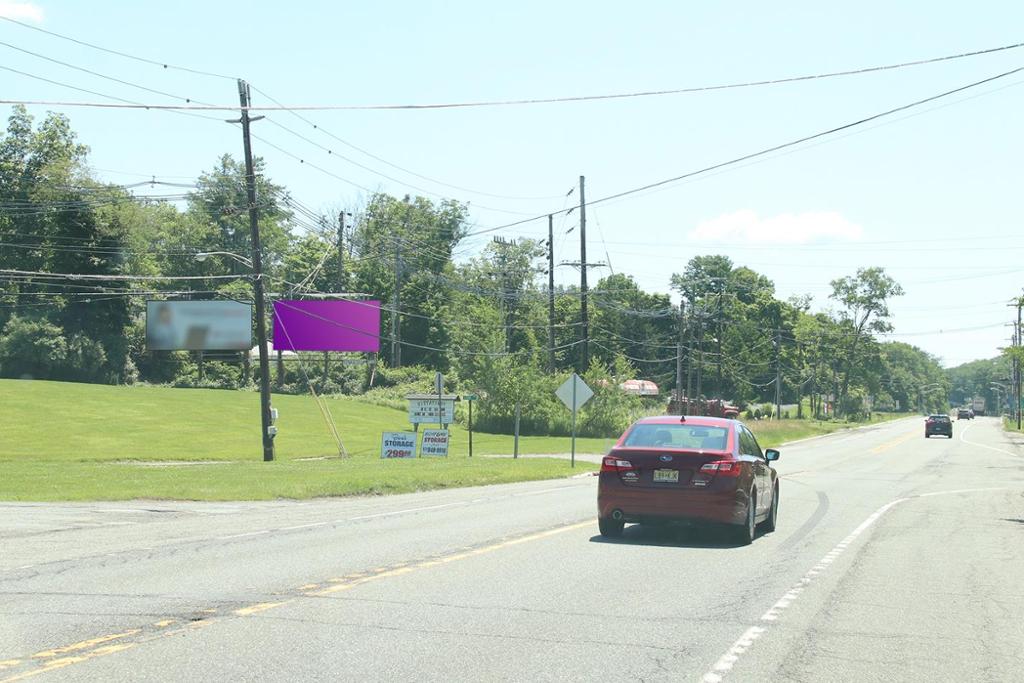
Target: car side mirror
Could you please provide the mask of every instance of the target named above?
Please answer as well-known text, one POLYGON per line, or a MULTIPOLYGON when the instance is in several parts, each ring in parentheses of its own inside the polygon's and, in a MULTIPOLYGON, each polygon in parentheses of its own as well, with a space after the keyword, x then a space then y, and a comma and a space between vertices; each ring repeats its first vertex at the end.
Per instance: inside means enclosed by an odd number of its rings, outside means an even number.
POLYGON ((770 462, 778 460, 780 457, 780 451, 773 449, 766 449, 765 454, 766 460, 770 462))

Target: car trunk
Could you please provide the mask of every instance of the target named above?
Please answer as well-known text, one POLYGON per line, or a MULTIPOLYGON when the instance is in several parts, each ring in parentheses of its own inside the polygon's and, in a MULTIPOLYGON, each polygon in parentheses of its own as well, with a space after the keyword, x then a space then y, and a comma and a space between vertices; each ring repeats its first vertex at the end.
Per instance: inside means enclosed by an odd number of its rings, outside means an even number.
POLYGON ((690 451, 666 449, 617 449, 610 454, 620 460, 630 461, 633 469, 621 469, 618 474, 624 484, 641 488, 668 488, 689 486, 704 464, 730 458, 729 453, 724 451, 690 451))

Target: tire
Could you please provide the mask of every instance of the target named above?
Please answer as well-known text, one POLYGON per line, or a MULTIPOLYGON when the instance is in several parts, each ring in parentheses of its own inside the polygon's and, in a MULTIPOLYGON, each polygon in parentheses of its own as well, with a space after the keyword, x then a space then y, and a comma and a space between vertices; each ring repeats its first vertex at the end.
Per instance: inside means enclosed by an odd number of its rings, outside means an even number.
POLYGON ((735 527, 734 534, 736 542, 740 545, 747 545, 751 544, 756 534, 756 491, 751 494, 748 504, 746 514, 746 522, 735 527))
POLYGON ((598 521, 600 534, 607 538, 618 538, 622 536, 624 528, 624 521, 616 521, 609 518, 599 518, 598 521))
POLYGON ((779 500, 779 488, 777 484, 773 491, 773 495, 772 504, 767 517, 760 525, 761 530, 765 533, 771 533, 776 531, 779 500))

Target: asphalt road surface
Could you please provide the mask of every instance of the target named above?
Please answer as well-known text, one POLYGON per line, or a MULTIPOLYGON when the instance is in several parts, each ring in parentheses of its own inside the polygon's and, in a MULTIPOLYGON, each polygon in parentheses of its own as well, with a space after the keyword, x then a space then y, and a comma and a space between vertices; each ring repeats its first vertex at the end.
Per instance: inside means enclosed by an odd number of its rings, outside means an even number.
POLYGON ((923 438, 923 419, 906 420, 804 442, 782 449, 779 530, 736 548, 714 534, 628 526, 623 540, 607 543, 596 534, 594 477, 375 498, 236 504, 142 502, 71 505, 0 504, 0 680, 482 680, 868 681, 875 680, 1024 681, 1024 441, 1001 433, 995 418, 954 423, 954 439, 923 438))

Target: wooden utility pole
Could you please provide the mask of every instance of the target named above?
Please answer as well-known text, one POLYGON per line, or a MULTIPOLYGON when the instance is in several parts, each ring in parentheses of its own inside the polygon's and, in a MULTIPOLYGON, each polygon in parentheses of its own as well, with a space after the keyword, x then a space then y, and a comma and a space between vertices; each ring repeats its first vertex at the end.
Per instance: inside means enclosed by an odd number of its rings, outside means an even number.
POLYGON ((548 344, 549 348, 548 355, 548 359, 549 371, 553 373, 556 368, 555 341, 555 305, 554 272, 553 233, 553 215, 549 213, 548 218, 548 319, 548 344))
POLYGON ((269 359, 267 347, 264 290, 262 274, 262 262, 255 174, 251 146, 250 123, 263 117, 249 117, 250 95, 249 85, 239 78, 238 85, 241 113, 239 121, 242 125, 245 164, 246 168, 246 189, 251 236, 253 285, 256 314, 256 331, 259 360, 261 431, 264 461, 274 461, 274 440, 271 431, 270 378, 269 359))
MULTIPOLYGON (((1014 355, 1014 399, 1016 402, 1014 406, 1014 413, 1017 417, 1017 429, 1021 429, 1021 364, 1020 357, 1014 355)), ((1019 349, 1021 345, 1021 306, 1024 305, 1024 297, 1017 297, 1017 348, 1019 349)))
POLYGON ((776 419, 781 419, 781 360, 780 356, 781 346, 781 329, 777 329, 775 341, 775 363, 776 367, 775 390, 776 419))
POLYGON ((581 304, 581 330, 582 334, 581 355, 581 367, 578 368, 578 372, 583 373, 589 369, 589 326, 587 274, 588 266, 586 251, 586 212, 585 189, 585 177, 581 174, 579 181, 580 197, 579 201, 580 219, 580 251, 581 255, 580 262, 581 280, 580 284, 581 304))
POLYGON ((392 300, 391 324, 392 329, 391 359, 392 367, 397 368, 401 366, 400 319, 400 296, 402 263, 401 258, 401 243, 399 237, 395 234, 394 281, 394 290, 392 300))
POLYGON ((337 247, 338 269, 337 273, 338 285, 338 291, 341 292, 347 291, 345 271, 345 263, 343 258, 344 248, 344 236, 346 225, 346 214, 344 210, 339 213, 338 226, 337 247))
POLYGON ((678 335, 676 349, 677 353, 676 358, 676 388, 675 386, 676 399, 680 407, 681 414, 685 414, 686 410, 682 407, 683 391, 683 361, 684 333, 685 327, 684 323, 685 303, 681 298, 679 307, 678 330, 678 335))

